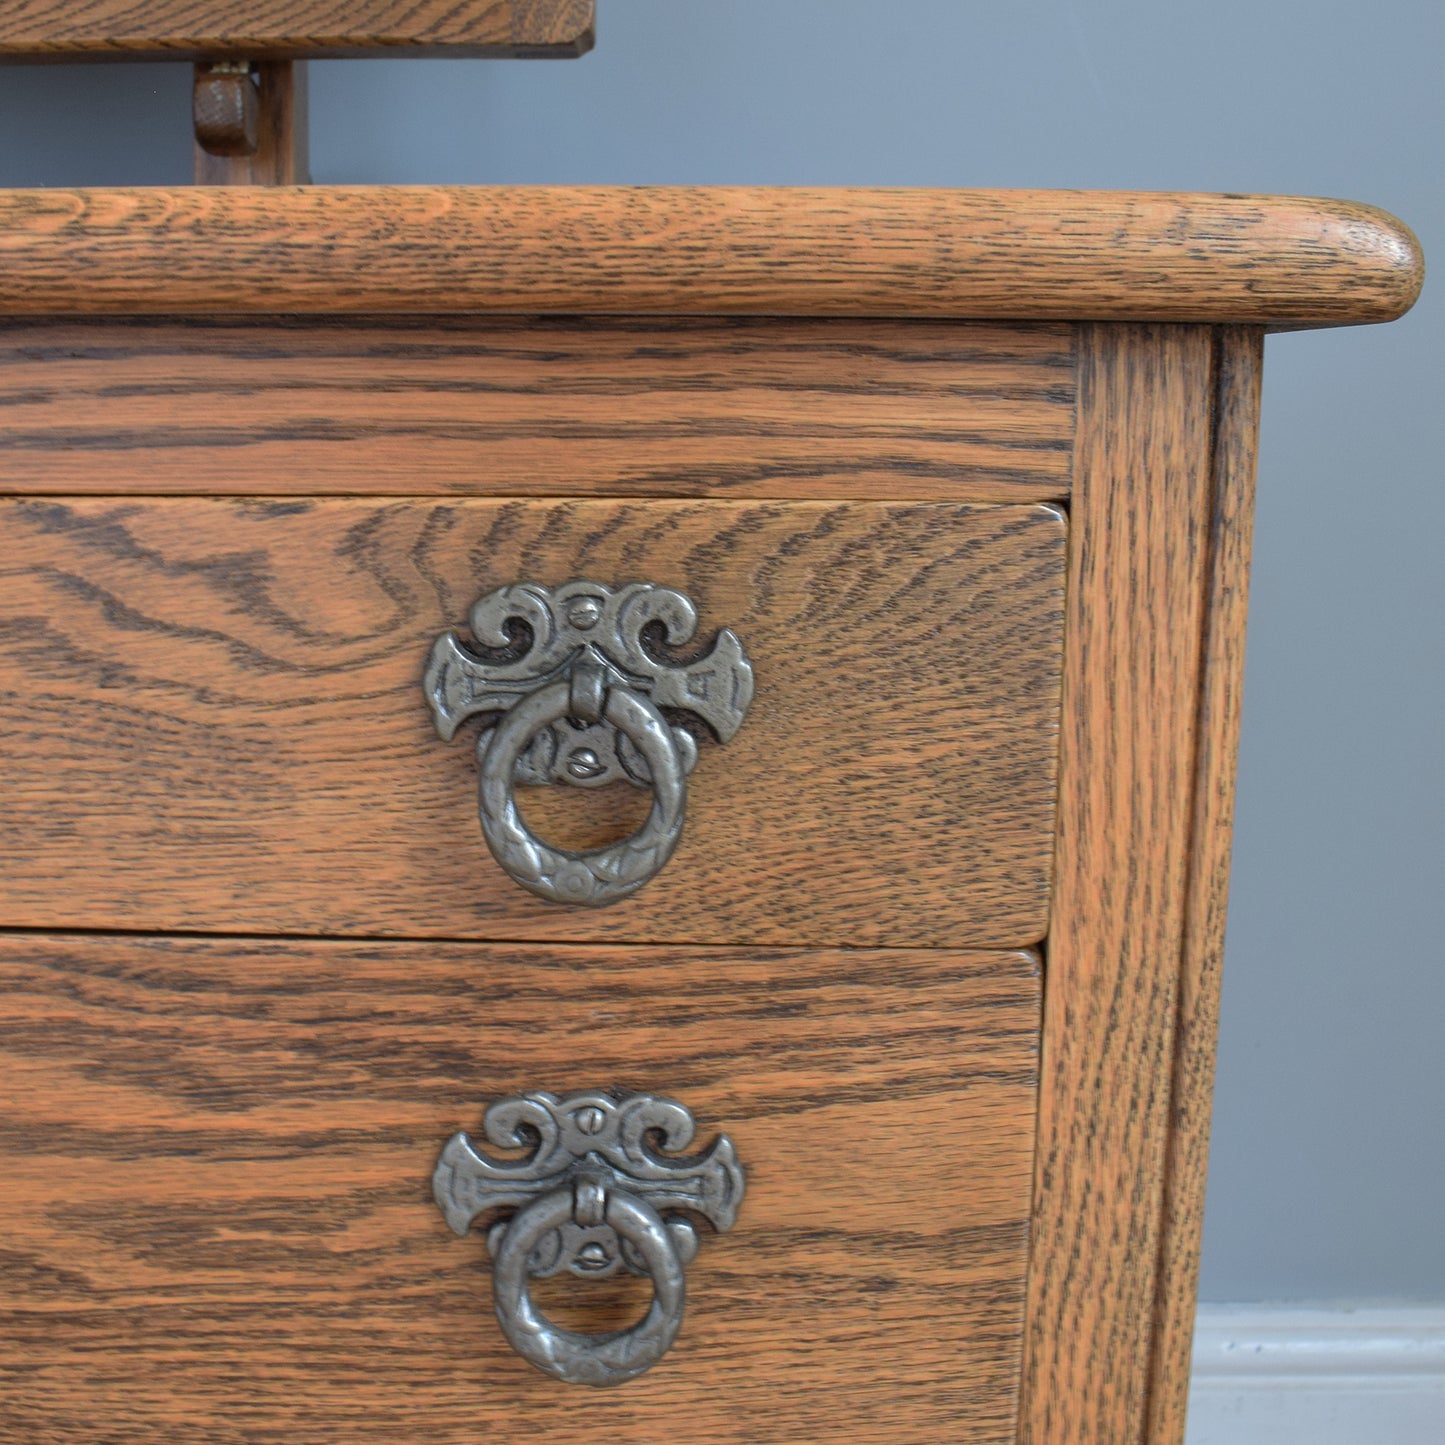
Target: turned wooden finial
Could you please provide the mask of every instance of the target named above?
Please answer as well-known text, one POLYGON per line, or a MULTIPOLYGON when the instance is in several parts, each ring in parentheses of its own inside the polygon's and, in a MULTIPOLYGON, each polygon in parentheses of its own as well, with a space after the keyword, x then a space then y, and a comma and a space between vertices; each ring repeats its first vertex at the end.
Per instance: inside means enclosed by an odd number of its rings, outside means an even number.
POLYGON ((306 108, 306 63, 287 61, 260 62, 199 62, 195 67, 193 91, 193 120, 196 145, 194 179, 198 185, 303 185, 308 179, 306 108))
POLYGON ((259 88, 249 63, 227 61, 213 64, 200 64, 195 67, 193 91, 193 121, 196 143, 207 155, 230 157, 253 155, 258 148, 260 115, 259 88))

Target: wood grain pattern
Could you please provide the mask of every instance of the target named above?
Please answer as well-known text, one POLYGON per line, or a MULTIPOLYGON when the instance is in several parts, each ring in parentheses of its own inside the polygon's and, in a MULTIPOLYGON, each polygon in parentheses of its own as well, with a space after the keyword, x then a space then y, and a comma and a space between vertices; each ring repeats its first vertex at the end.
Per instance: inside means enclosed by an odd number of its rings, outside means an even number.
POLYGON ((652 321, 493 318, 425 321, 107 322, 0 322, 0 492, 95 492, 604 495, 1053 500, 1068 494, 1074 424, 1073 329, 1064 326, 827 320, 673 319, 652 321))
POLYGON ((1418 244, 1405 226, 1381 212, 1354 203, 1281 197, 1126 193, 699 188, 319 187, 265 190, 31 190, 0 193, 0 314, 138 314, 519 312, 963 317, 968 319, 1199 321, 1294 327, 1388 320, 1412 305, 1424 275, 1418 244))
POLYGON ((1211 561, 1214 345, 1208 329, 1124 326, 1088 328, 1081 343, 1080 421, 1071 527, 1056 879, 1049 939, 1036 1187, 1020 1445, 1173 1445, 1171 1438, 1145 1435, 1160 1274, 1171 1111, 1185 1103, 1171 1091, 1191 874, 1203 631, 1211 561))
MULTIPOLYGON (((789 1442, 836 1439, 1012 1445, 1016 1402, 1036 1078, 1039 978, 1034 956, 862 951, 773 953, 8 936, 0 942, 1 1225, 7 1286, 0 1308, 0 1421, 17 1442, 202 1439, 215 1445, 534 1438, 587 1442, 789 1442), (688 1316, 675 1350, 648 1376, 612 1391, 560 1386, 512 1356, 491 1316, 489 1271, 481 1234, 454 1239, 429 1196, 439 1146, 457 1128, 476 1130, 486 1101, 520 1089, 612 1086, 668 1092, 693 1108, 704 1140, 725 1129, 748 1169, 748 1194, 734 1231, 707 1239, 689 1272, 688 1316)), ((618 1324, 599 1301, 573 1325, 618 1324)))
POLYGON ((275 59, 361 57, 402 51, 406 56, 567 57, 584 54, 593 44, 595 0, 348 0, 344 5, 322 0, 8 0, 0 11, 0 56, 6 60, 275 59))
MULTIPOLYGON (((241 185, 292 186, 309 182, 308 72, 305 63, 284 60, 259 62, 255 67, 256 138, 254 148, 227 154, 206 143, 203 122, 207 100, 212 96, 216 83, 209 65, 196 65, 193 90, 194 160, 194 180, 197 185, 241 185)), ((254 82, 235 76, 224 77, 248 87, 254 82)))
MULTIPOLYGON (((488 502, 27 499, 3 504, 0 567, 0 912, 12 925, 694 942, 1031 944, 1045 932, 1052 852, 1066 525, 1056 508, 902 503, 488 502), (724 749, 708 743, 689 785, 686 834, 675 858, 641 893, 607 910, 560 909, 525 894, 495 866, 479 835, 471 731, 446 745, 435 738, 418 683, 432 642, 483 592, 524 579, 555 585, 575 576, 676 585, 696 599, 705 636, 731 625, 751 652, 758 688, 746 725, 724 749)), ((530 789, 522 806, 542 834, 562 843, 601 843, 557 830, 613 795, 530 789)), ((606 819, 616 837, 636 795, 621 786, 606 819)))
POLYGON ((1223 328, 1217 335, 1218 369, 1209 546, 1195 789, 1173 1075, 1147 1434, 1150 1445, 1179 1445, 1184 1440, 1207 1165, 1227 902, 1244 653, 1263 338, 1255 328, 1223 328))

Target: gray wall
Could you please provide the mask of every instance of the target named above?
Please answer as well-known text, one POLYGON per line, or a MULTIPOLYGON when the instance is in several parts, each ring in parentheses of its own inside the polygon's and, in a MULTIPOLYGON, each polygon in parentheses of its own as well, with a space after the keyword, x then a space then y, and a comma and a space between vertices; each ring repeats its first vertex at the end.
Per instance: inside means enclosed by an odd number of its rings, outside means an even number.
MULTIPOLYGON (((1235 869, 1203 1291, 1214 1300, 1445 1298, 1442 1234, 1445 970, 1442 966, 1442 563, 1445 508, 1440 288, 1392 327, 1284 336, 1270 340, 1235 869)), ((313 170, 317 182, 769 183, 1182 188, 1310 193, 1368 200, 1406 217, 1432 253, 1444 256, 1445 8, 1435 0, 1214 0, 1207 7, 1168 0, 893 0, 602 0, 598 50, 571 63, 366 62, 313 64, 313 170)), ((189 179, 188 72, 174 66, 0 70, 0 186, 174 182, 189 179)))

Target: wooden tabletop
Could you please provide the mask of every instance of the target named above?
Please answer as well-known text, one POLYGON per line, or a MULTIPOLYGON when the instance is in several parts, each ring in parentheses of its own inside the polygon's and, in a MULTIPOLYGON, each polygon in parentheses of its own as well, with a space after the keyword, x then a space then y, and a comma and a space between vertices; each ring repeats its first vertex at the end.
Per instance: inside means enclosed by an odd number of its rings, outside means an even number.
POLYGON ((491 187, 240 187, 226 188, 0 191, 0 314, 359 314, 436 313, 714 314, 1241 323, 1280 329, 1389 321, 1412 306, 1424 279, 1420 246, 1407 226, 1382 211, 1351 202, 1271 196, 1091 192, 737 188, 491 187))
POLYGON ((345 5, 326 0, 63 0, 7 0, 0 8, 0 61, 136 60, 140 59, 249 60, 361 57, 384 55, 468 57, 565 57, 583 54, 592 46, 595 0, 349 0, 345 5))

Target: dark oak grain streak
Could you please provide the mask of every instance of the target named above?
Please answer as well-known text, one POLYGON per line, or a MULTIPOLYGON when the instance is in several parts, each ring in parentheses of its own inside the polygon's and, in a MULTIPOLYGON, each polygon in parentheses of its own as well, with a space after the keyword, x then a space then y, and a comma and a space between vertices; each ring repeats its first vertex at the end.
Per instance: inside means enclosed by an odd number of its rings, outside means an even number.
POLYGON ((1208 329, 1118 326, 1087 328, 1081 340, 1080 420, 1071 526, 1056 878, 1049 938, 1036 1191, 1026 1336, 1022 1445, 1175 1445, 1170 1435, 1145 1435, 1160 1270, 1171 1112, 1185 1105, 1171 1090, 1183 951, 1188 937, 1193 810, 1204 623, 1211 558, 1214 343, 1208 329))
POLYGON ((1067 496, 1074 421, 1073 331, 1070 327, 923 322, 710 320, 498 319, 375 322, 0 322, 0 491, 36 493, 112 492, 739 496, 966 500, 1054 500, 1067 496))
MULTIPOLYGON (((1010 1445, 1014 1434, 1032 1144, 1040 980, 1032 955, 846 951, 776 953, 76 938, 11 935, 0 940, 0 1247, 7 1286, 0 1307, 0 1418, 8 1438, 33 1442, 195 1439, 216 1445, 535 1438, 590 1442, 790 1442, 844 1438, 1010 1445), (483 1237, 453 1238, 430 1197, 429 1177, 442 1143, 458 1127, 476 1131, 488 1100, 523 1088, 645 1088, 682 1098, 700 1119, 700 1142, 725 1129, 748 1168, 748 1195, 734 1231, 707 1239, 689 1274, 688 1318, 676 1349, 647 1377, 609 1392, 561 1386, 513 1356, 493 1320, 483 1237)), ((616 1309, 596 1298, 573 1327, 617 1327, 616 1309)))
MULTIPOLYGON (((1054 507, 887 503, 276 501, 100 498, 0 503, 0 911, 13 925, 699 942, 1033 944, 1045 931, 1052 852, 1066 525, 1054 507), (526 579, 555 585, 577 576, 678 586, 697 601, 704 636, 731 625, 750 649, 758 690, 745 726, 725 748, 706 742, 691 782, 683 843, 661 875, 633 897, 604 911, 559 908, 525 894, 492 861, 479 834, 472 728, 448 744, 436 740, 418 683, 432 642, 485 591, 526 579)), ((522 806, 542 834, 565 844, 569 817, 623 833, 636 795, 622 784, 604 796, 556 788, 530 790, 522 806)))
POLYGON ((1130 193, 743 188, 360 187, 11 191, 0 194, 0 314, 348 314, 469 312, 924 317, 1041 320, 1139 320, 1304 326, 1387 320, 1409 308, 1421 288, 1423 265, 1414 235, 1392 216, 1354 203, 1284 197, 1130 193))

